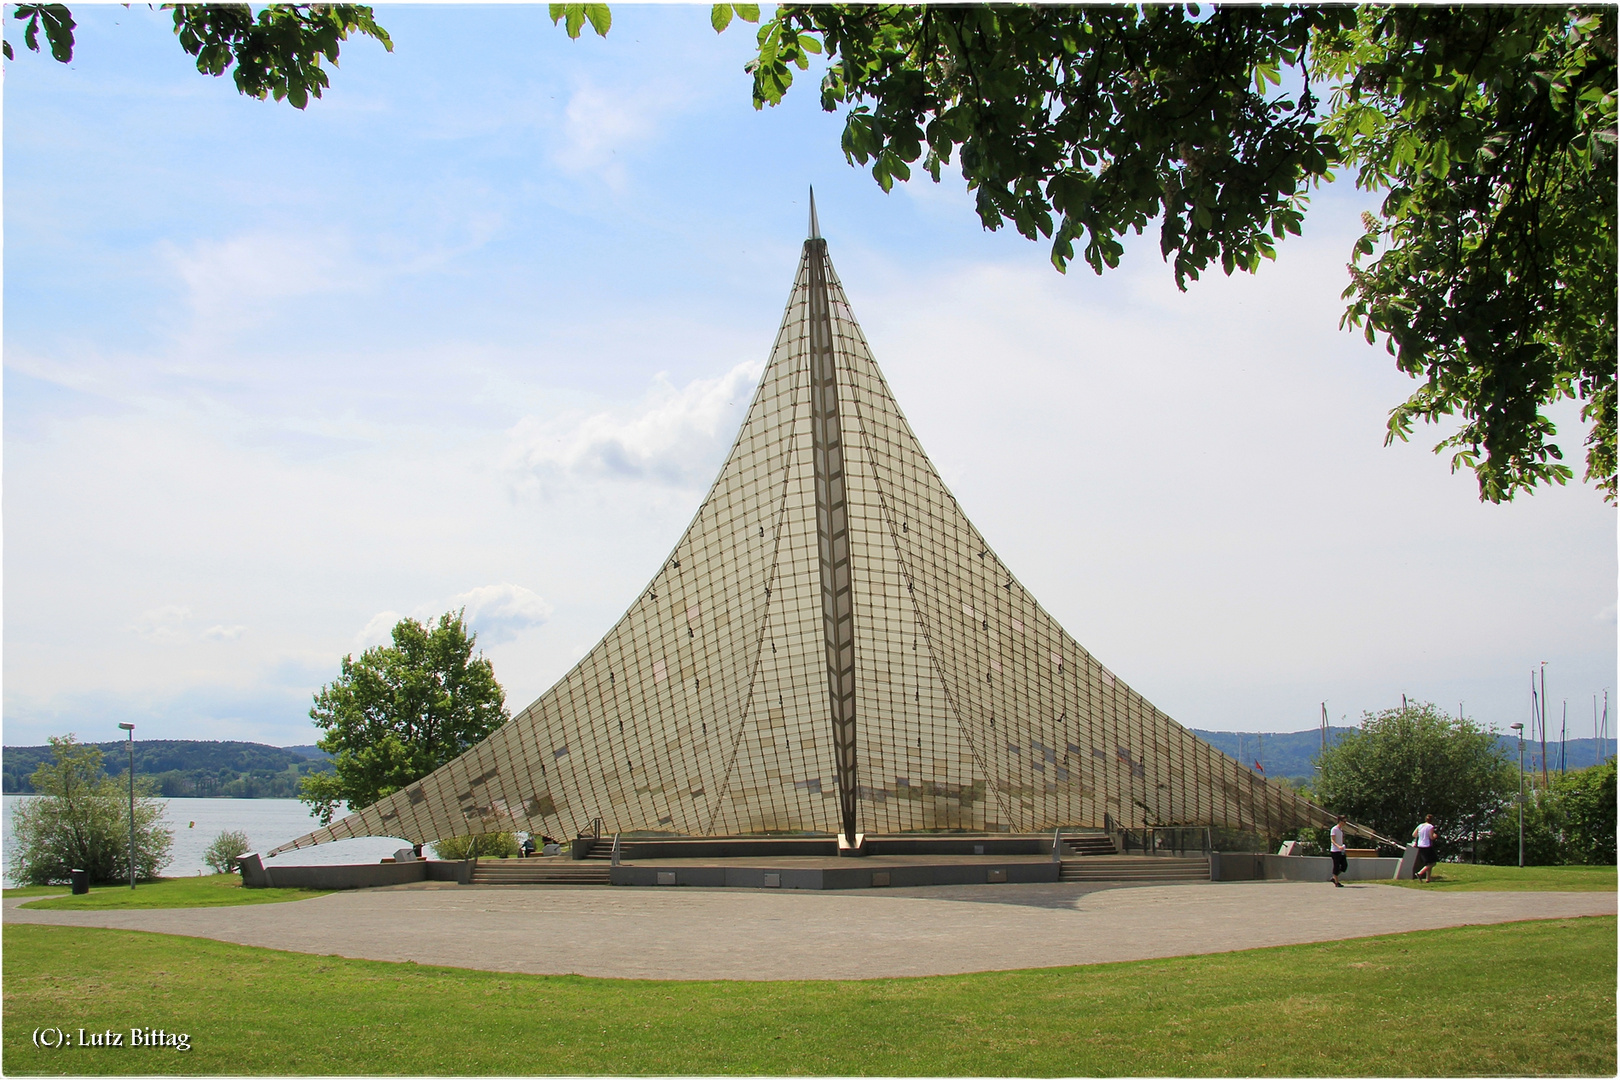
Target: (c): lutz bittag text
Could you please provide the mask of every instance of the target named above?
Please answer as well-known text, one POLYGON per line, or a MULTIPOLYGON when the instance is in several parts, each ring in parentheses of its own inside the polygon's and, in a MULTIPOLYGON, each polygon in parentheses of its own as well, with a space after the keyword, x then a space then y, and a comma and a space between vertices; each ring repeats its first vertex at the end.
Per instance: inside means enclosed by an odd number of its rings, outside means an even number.
POLYGON ((83 1048, 170 1048, 181 1051, 190 1050, 190 1037, 188 1033, 167 1031, 159 1028, 136 1027, 127 1031, 110 1029, 94 1032, 78 1029, 74 1032, 52 1027, 34 1029, 32 1041, 36 1047, 55 1049, 83 1048))

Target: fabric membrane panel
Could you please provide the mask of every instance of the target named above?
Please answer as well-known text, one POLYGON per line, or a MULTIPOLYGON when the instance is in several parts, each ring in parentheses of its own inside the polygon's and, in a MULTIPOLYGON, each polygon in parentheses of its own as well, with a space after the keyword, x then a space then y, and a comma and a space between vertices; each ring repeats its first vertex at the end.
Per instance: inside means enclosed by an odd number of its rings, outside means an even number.
POLYGON ((965 516, 928 459, 885 383, 820 240, 807 242, 774 349, 730 454, 686 533, 624 616, 568 674, 492 736, 415 784, 270 853, 358 836, 390 836, 418 843, 494 831, 524 831, 562 838, 589 831, 701 835, 839 831, 841 827, 834 740, 815 475, 811 371, 813 291, 830 312, 841 456, 854 641, 855 793, 859 830, 871 834, 940 829, 1028 832, 1063 826, 1209 825, 1276 835, 1297 826, 1331 824, 1331 815, 1278 782, 1264 779, 1190 734, 1097 662, 1023 588, 965 516))

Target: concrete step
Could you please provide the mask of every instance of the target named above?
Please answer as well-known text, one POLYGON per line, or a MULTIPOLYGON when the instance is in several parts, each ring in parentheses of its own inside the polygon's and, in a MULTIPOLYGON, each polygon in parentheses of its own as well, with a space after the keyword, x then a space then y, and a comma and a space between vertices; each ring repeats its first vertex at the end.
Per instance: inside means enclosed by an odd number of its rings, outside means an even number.
POLYGON ((1119 871, 1105 872, 1082 870, 1067 870, 1061 873, 1060 881, 1209 881, 1209 872, 1185 871, 1119 871))
POLYGON ((1091 855, 1083 860, 1064 860, 1064 866, 1074 863, 1079 863, 1089 870, 1095 870, 1109 866, 1140 866, 1140 868, 1165 868, 1165 866, 1201 866, 1205 870, 1209 870, 1210 861, 1203 857, 1181 857, 1181 855, 1091 855))
POLYGON ((610 883, 608 867, 573 864, 524 864, 514 861, 509 865, 481 863, 475 867, 471 876, 471 883, 485 885, 606 885, 610 883))
POLYGON ((1136 883, 1202 881, 1210 880, 1210 862, 1203 858, 1123 856, 1105 857, 1099 856, 1063 861, 1060 872, 1060 880, 1072 882, 1115 882, 1136 883))

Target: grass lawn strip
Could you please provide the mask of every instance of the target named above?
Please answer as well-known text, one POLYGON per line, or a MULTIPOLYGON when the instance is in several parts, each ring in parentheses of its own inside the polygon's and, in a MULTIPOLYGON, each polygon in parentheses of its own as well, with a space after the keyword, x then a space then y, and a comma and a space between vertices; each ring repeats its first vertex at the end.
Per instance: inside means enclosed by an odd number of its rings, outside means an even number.
POLYGON ((675 982, 518 975, 306 955, 140 932, 27 925, 5 925, 3 1067, 5 1073, 981 1075, 1615 1075, 1616 919, 1609 916, 1471 927, 1222 954, 1066 968, 923 978, 833 982, 675 982), (30 1041, 35 1027, 126 1031, 135 1026, 187 1032, 193 1049, 40 1049, 30 1041))
POLYGON ((1386 882, 1400 886, 1428 890, 1457 891, 1598 891, 1615 892, 1617 888, 1617 868, 1613 866, 1583 866, 1508 867, 1457 863, 1437 863, 1431 873, 1431 883, 1416 881, 1386 882))
POLYGON ((166 878, 139 884, 133 891, 126 884, 93 886, 88 894, 74 897, 63 886, 34 886, 4 890, 5 897, 24 896, 49 897, 27 902, 24 906, 33 909, 64 910, 123 910, 196 907, 212 907, 285 902, 325 895, 329 890, 282 888, 246 889, 236 874, 222 874, 194 877, 166 878))

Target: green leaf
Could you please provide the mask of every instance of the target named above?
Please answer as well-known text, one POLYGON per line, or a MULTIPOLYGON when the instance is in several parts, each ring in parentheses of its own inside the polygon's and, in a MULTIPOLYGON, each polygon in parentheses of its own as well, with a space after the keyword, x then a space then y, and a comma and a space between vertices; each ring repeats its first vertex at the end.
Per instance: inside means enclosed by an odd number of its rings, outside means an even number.
POLYGON ((717 3, 712 6, 711 13, 711 25, 717 33, 722 32, 729 26, 733 16, 733 5, 726 3, 717 3))

